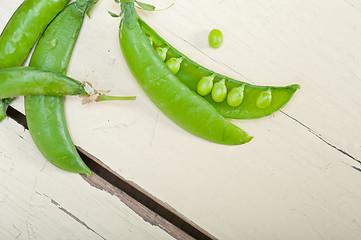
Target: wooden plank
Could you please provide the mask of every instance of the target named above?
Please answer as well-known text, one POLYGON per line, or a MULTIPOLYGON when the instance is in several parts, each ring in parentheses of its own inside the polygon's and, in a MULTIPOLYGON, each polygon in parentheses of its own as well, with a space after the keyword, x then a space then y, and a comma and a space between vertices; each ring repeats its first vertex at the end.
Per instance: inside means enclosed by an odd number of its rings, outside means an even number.
MULTIPOLYGON (((0 169, 0 174, 2 181, 0 185, 0 239, 118 239, 175 239, 161 228, 167 225, 170 230, 169 223, 163 222, 153 214, 118 190, 109 191, 109 187, 102 185, 102 181, 98 179, 96 175, 86 180, 96 183, 91 187, 80 175, 68 173, 59 170, 46 161, 36 149, 28 132, 23 129, 24 128, 8 118, 0 126, 0 158, 1 162, 0 169)), ((170 232, 180 239, 192 239, 181 233, 174 230, 170 232)))
MULTIPOLYGON (((253 83, 271 85, 301 84, 302 88, 282 111, 266 118, 253 121, 239 120, 232 121, 255 137, 250 143, 242 146, 221 146, 204 141, 188 134, 166 118, 146 97, 129 72, 119 49, 117 31, 119 20, 108 16, 107 10, 118 11, 118 5, 110 1, 100 1, 94 10, 91 19, 87 19, 72 59, 69 75, 79 79, 93 82, 96 88, 111 89, 113 94, 128 95, 137 95, 136 102, 94 104, 82 106, 77 97, 68 97, 66 103, 69 126, 75 143, 102 161, 125 178, 136 183, 220 239, 358 239, 361 234, 361 208, 359 202, 361 198, 361 140, 361 96, 359 92, 361 85, 361 48, 359 42, 361 34, 361 3, 354 0, 331 0, 326 4, 320 0, 312 0, 286 2, 278 0, 264 1, 232 1, 200 0, 196 1, 178 1, 169 10, 151 13, 142 11, 141 16, 167 40, 180 50, 198 62, 218 72, 253 83), (224 45, 216 50, 207 47, 207 33, 216 26, 224 32, 224 45)), ((164 7, 172 2, 164 0, 152 3, 164 7)), ((21 98, 13 105, 22 110, 21 98)), ((6 16, 0 15, 2 25, 6 16)))

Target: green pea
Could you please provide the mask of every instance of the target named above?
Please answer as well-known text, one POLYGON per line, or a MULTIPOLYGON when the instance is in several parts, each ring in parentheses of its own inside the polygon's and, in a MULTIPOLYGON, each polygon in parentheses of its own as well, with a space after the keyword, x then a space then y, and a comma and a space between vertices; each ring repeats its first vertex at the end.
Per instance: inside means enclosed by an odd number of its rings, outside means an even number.
POLYGON ((223 36, 221 31, 217 29, 213 29, 210 33, 208 38, 209 42, 209 45, 213 48, 219 48, 223 41, 223 36))
POLYGON ((205 96, 211 93, 213 86, 213 80, 215 76, 215 74, 214 74, 210 76, 203 76, 200 80, 197 85, 197 93, 202 96, 205 96))
POLYGON ((245 84, 244 84, 239 87, 234 87, 229 93, 227 97, 227 101, 228 105, 232 107, 236 107, 240 105, 243 101, 244 96, 244 92, 245 84))
POLYGON ((175 74, 177 74, 180 68, 180 65, 183 60, 183 57, 177 58, 171 57, 173 58, 168 59, 166 62, 166 64, 171 71, 175 74))
POLYGON ((225 100, 227 96, 227 89, 225 83, 225 79, 222 79, 222 80, 214 84, 212 91, 212 99, 216 102, 221 102, 225 100))
POLYGON ((168 47, 164 48, 160 47, 158 47, 157 46, 156 51, 162 60, 165 61, 167 55, 168 47))
POLYGON ((151 36, 147 35, 147 37, 151 45, 153 45, 153 40, 151 36))
POLYGON ((272 93, 270 87, 268 90, 264 91, 261 92, 258 97, 256 103, 257 107, 261 109, 267 108, 271 103, 272 99, 272 93))

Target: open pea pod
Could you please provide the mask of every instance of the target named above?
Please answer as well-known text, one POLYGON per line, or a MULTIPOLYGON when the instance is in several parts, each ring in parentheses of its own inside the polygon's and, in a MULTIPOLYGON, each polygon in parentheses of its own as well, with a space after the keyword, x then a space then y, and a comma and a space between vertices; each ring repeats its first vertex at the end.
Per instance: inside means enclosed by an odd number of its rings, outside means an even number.
POLYGON ((270 115, 285 106, 300 86, 296 84, 283 87, 265 86, 257 86, 230 78, 214 72, 196 63, 180 52, 172 46, 161 37, 148 25, 142 19, 138 18, 138 22, 142 30, 146 34, 152 45, 163 61, 171 63, 176 59, 180 61, 180 66, 174 72, 177 78, 191 90, 200 93, 197 89, 198 84, 202 78, 207 77, 211 78, 214 83, 224 81, 228 94, 233 95, 228 97, 228 101, 224 100, 220 101, 216 98, 212 97, 211 91, 205 91, 204 97, 209 103, 215 107, 216 111, 224 117, 236 119, 255 119, 270 115), (238 94, 242 99, 234 99, 233 92, 240 92, 231 90, 239 87, 244 92, 238 94), (239 102, 236 104, 233 102, 239 102))
POLYGON ((165 63, 153 48, 149 40, 141 29, 138 23, 138 16, 134 6, 134 0, 121 0, 121 6, 124 16, 120 23, 119 32, 119 40, 123 55, 132 74, 152 102, 172 121, 185 130, 194 135, 209 141, 221 144, 230 145, 240 145, 248 142, 253 138, 244 131, 222 117, 204 98, 192 91, 180 81, 175 74, 178 71, 181 60, 172 60, 165 63))

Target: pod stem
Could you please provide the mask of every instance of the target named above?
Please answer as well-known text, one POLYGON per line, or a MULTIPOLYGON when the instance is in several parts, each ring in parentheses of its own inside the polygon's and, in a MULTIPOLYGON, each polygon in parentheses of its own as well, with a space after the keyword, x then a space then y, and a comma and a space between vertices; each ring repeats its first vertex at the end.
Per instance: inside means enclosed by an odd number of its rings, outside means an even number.
POLYGON ((80 10, 85 12, 86 11, 87 16, 90 17, 90 12, 97 3, 100 0, 76 0, 76 5, 77 3, 78 7, 80 10))
POLYGON ((111 96, 103 94, 102 93, 96 101, 108 101, 117 100, 121 101, 126 100, 135 100, 136 98, 136 96, 111 96))
POLYGON ((80 95, 81 98, 83 98, 82 103, 83 104, 87 104, 92 102, 109 101, 115 101, 113 100, 119 101, 130 100, 134 100, 137 98, 134 96, 110 96, 103 93, 104 91, 98 91, 93 88, 90 83, 86 82, 82 84, 84 84, 84 91, 88 94, 86 95, 80 95))

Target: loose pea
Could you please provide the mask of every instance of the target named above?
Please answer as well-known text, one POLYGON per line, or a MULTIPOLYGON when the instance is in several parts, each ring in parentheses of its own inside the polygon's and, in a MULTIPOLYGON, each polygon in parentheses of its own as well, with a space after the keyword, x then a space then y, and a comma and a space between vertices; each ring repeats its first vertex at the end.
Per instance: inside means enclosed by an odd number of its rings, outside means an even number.
POLYGON ((271 104, 272 98, 272 93, 270 87, 268 90, 264 91, 261 92, 258 97, 256 102, 257 106, 257 107, 262 109, 266 108, 271 104))
POLYGON ((197 93, 202 96, 205 96, 211 93, 213 86, 213 80, 215 76, 215 74, 214 74, 210 76, 203 76, 200 80, 197 85, 197 93))
POLYGON ((156 50, 156 51, 162 60, 165 61, 167 54, 168 48, 157 47, 156 50))
POLYGON ((213 48, 219 48, 223 41, 223 36, 221 31, 217 29, 213 29, 210 33, 208 38, 209 42, 209 45, 213 48))
POLYGON ((177 74, 180 68, 180 65, 183 60, 183 57, 177 58, 171 57, 173 58, 168 59, 166 62, 166 64, 171 71, 175 74, 177 74))
POLYGON ((227 97, 227 101, 228 105, 232 107, 236 107, 240 105, 243 101, 244 96, 244 92, 245 84, 244 84, 239 87, 234 87, 229 93, 227 97))
POLYGON ((225 100, 227 96, 227 89, 225 83, 225 79, 222 79, 222 80, 214 84, 214 86, 212 90, 212 99, 216 102, 221 102, 225 100))

